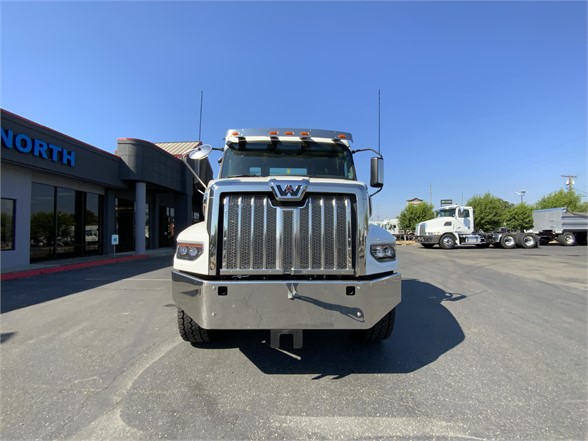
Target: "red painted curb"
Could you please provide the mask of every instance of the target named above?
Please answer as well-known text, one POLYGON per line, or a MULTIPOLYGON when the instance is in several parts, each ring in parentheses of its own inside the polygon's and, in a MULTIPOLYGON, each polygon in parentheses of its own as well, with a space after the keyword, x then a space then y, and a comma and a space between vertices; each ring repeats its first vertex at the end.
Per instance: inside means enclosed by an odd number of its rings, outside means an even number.
POLYGON ((92 261, 70 264, 61 266, 26 270, 2 274, 0 280, 1 281, 5 281, 31 277, 41 275, 61 272, 86 268, 97 266, 113 264, 142 259, 149 257, 147 254, 139 254, 141 255, 136 255, 92 261))

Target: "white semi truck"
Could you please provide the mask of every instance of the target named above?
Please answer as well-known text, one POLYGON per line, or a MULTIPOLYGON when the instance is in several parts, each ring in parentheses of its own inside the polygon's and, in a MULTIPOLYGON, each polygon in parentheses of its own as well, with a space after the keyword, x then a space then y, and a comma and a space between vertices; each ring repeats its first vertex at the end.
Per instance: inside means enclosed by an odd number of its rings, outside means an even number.
POLYGON ((542 244, 546 244, 553 240, 557 240, 561 245, 570 246, 577 244, 582 245, 587 245, 588 219, 588 214, 571 212, 565 207, 542 209, 533 211, 533 233, 538 235, 542 244))
POLYGON ((477 232, 474 227, 474 210, 471 206, 451 205, 441 207, 435 210, 436 218, 416 224, 415 240, 426 248, 431 248, 438 244, 441 249, 451 249, 461 245, 473 245, 480 248, 484 248, 492 245, 503 248, 510 249, 518 247, 533 248, 538 246, 538 237, 532 233, 513 232, 503 229, 493 233, 477 232))
MULTIPOLYGON (((398 270, 394 236, 382 228, 369 223, 370 197, 366 184, 358 181, 353 160, 353 153, 369 150, 379 155, 371 159, 371 187, 383 188, 383 157, 373 149, 351 150, 351 133, 322 130, 288 129, 241 129, 227 131, 223 153, 218 178, 209 182, 204 195, 204 220, 179 233, 172 273, 173 298, 178 308, 178 324, 181 337, 188 342, 200 344, 212 341, 217 330, 270 330, 270 346, 279 347, 281 335, 292 334, 294 347, 302 347, 302 330, 357 330, 366 341, 380 341, 390 336, 394 325, 395 309, 401 300, 401 276, 398 270)), ((213 148, 206 145, 198 147, 187 155, 190 159, 204 159, 213 148)))

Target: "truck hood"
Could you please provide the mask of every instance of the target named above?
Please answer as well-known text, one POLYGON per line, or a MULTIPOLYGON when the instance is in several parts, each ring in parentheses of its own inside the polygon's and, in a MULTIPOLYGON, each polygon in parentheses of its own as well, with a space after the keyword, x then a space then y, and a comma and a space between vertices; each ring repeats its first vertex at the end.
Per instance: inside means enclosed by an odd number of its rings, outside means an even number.
POLYGON ((214 180, 209 183, 209 192, 213 195, 217 195, 221 193, 262 193, 272 192, 276 199, 280 201, 301 201, 306 193, 319 193, 354 194, 357 200, 364 200, 367 204, 368 192, 367 186, 363 182, 341 179, 319 178, 315 178, 291 176, 273 176, 271 177, 243 177, 214 180))
POLYGON ((426 233, 431 234, 435 234, 440 232, 442 228, 452 227, 454 218, 449 217, 442 217, 428 220, 424 222, 418 223, 416 227, 416 235, 422 235, 426 233))
POLYGON ((209 181, 209 187, 220 184, 234 185, 236 183, 239 185, 247 184, 258 185, 269 184, 270 182, 275 181, 302 182, 306 181, 310 184, 315 185, 332 185, 356 187, 360 187, 367 190, 367 185, 363 182, 344 179, 322 178, 298 176, 272 176, 268 177, 242 177, 226 178, 209 181))

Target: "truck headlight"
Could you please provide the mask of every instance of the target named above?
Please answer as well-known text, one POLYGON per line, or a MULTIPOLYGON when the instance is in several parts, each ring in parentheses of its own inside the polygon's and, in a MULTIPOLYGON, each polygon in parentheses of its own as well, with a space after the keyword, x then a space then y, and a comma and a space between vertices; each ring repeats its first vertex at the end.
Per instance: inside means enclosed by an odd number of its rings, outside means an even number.
POLYGON ((395 260, 396 256, 395 245, 393 244, 376 244, 371 246, 370 250, 372 256, 379 261, 388 261, 395 260))
POLYGON ((177 247, 176 253, 176 257, 180 259, 191 260, 195 260, 202 255, 203 251, 203 244, 191 244, 179 243, 177 247))

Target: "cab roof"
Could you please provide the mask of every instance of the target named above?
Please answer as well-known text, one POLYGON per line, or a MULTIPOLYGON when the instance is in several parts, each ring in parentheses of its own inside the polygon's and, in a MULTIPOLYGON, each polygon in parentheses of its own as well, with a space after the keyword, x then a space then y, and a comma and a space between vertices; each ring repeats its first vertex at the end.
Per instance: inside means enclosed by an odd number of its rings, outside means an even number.
POLYGON ((228 141, 230 138, 265 137, 275 137, 287 139, 313 139, 320 138, 329 139, 335 141, 339 141, 346 140, 350 142, 353 142, 352 134, 348 132, 318 129, 290 128, 245 128, 241 129, 228 129, 225 139, 228 141))

